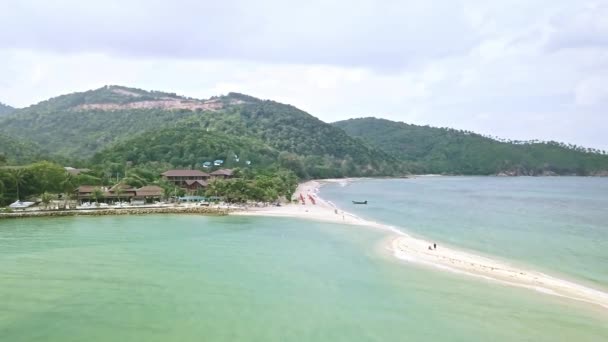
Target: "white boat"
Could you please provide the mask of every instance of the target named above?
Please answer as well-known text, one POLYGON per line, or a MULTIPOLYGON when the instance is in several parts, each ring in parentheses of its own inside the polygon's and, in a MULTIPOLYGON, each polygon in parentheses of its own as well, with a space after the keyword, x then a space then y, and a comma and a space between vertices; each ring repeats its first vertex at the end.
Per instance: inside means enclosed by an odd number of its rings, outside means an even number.
POLYGON ((17 200, 17 201, 9 205, 10 208, 15 209, 24 209, 29 207, 35 204, 35 202, 25 202, 17 200))

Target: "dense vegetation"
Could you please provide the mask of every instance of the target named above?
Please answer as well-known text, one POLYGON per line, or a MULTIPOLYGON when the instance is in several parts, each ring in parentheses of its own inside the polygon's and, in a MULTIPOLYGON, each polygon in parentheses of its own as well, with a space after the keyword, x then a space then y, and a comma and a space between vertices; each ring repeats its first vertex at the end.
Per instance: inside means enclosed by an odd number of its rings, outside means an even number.
POLYGON ((201 163, 218 159, 226 160, 225 167, 240 167, 256 169, 277 168, 292 170, 299 178, 322 178, 352 176, 400 175, 410 172, 452 174, 493 174, 504 173, 516 175, 565 174, 589 175, 608 172, 608 158, 597 151, 549 142, 524 143, 499 141, 470 132, 411 125, 371 118, 342 121, 330 125, 292 106, 235 93, 203 101, 179 96, 175 94, 115 86, 60 96, 0 117, 0 155, 6 164, 24 164, 44 159, 67 165, 95 169, 100 182, 112 175, 124 174, 125 165, 153 174, 174 167, 201 168, 201 163), (187 109, 170 105, 196 103, 187 109), (14 132, 19 132, 19 139, 14 138, 14 132), (251 160, 251 166, 242 163, 251 160))
POLYGON ((12 113, 12 112, 16 109, 12 107, 4 104, 0 102, 0 116, 1 116, 12 113))
POLYGON ((198 126, 207 130, 241 136, 249 136, 259 140, 281 152, 279 160, 282 166, 294 170, 301 178, 324 178, 331 177, 393 175, 405 172, 394 158, 383 152, 363 144, 360 140, 350 137, 343 131, 325 123, 305 112, 291 106, 269 101, 263 101, 239 94, 230 94, 223 99, 245 99, 247 102, 229 107, 220 113, 208 113, 183 120, 192 126, 198 126))
POLYGON ((229 160, 236 153, 243 160, 258 160, 265 165, 282 161, 284 167, 292 168, 301 177, 327 177, 393 175, 404 171, 392 157, 380 151, 376 150, 349 136, 344 132, 294 107, 270 101, 264 101, 245 95, 232 93, 226 96, 210 99, 220 104, 216 109, 204 110, 150 108, 107 110, 77 107, 86 104, 111 104, 170 99, 190 100, 166 93, 144 91, 136 89, 112 86, 86 92, 61 96, 18 111, 0 121, 0 133, 19 131, 21 136, 44 146, 45 151, 74 158, 89 159, 97 152, 101 153, 88 166, 93 166, 105 158, 113 162, 130 161, 141 163, 148 162, 162 162, 175 166, 194 166, 208 158, 229 160))
POLYGON ((0 133, 0 157, 4 162, 14 164, 20 164, 32 162, 41 159, 42 154, 38 145, 22 139, 15 138, 15 137, 0 133))
POLYGON ((74 191, 74 179, 66 173, 65 169, 59 165, 44 161, 22 167, 12 168, 0 167, 0 205, 5 205, 10 203, 17 199, 23 199, 49 192, 52 193, 69 193, 74 191))
POLYGON ((551 142, 518 142, 500 141, 467 131, 413 125, 376 118, 362 118, 337 122, 332 125, 345 130, 348 134, 359 138, 408 164, 415 172, 443 174, 473 174, 486 175, 504 173, 515 175, 567 174, 588 175, 598 174, 608 170, 608 156, 602 151, 592 150, 551 142))
MULTIPOLYGON (((117 184, 125 184, 135 187, 141 187, 145 185, 157 185, 164 189, 165 198, 175 195, 183 195, 184 191, 161 179, 159 172, 154 172, 144 167, 133 167, 116 179, 102 171, 96 170, 74 176, 70 175, 61 165, 50 162, 43 161, 20 167, 0 167, 0 206, 8 205, 18 199, 47 202, 53 199, 73 199, 78 186, 85 185, 111 186, 117 184)), ((227 180, 215 180, 211 182, 206 192, 207 196, 219 197, 228 202, 237 203, 252 201, 272 202, 280 199, 289 200, 296 188, 298 179, 292 171, 277 168, 255 169, 248 168, 244 169, 235 168, 234 178, 227 180)), ((99 190, 96 200, 101 198, 104 194, 99 190)))
POLYGON ((237 203, 249 201, 268 202, 272 202, 279 198, 283 199, 290 200, 297 187, 297 177, 291 171, 279 170, 273 170, 264 172, 254 172, 246 171, 241 174, 236 174, 240 177, 224 180, 218 179, 211 182, 206 190, 205 195, 211 197, 221 195, 226 202, 237 203))
POLYGON ((109 163, 117 163, 123 165, 128 161, 134 165, 145 165, 155 162, 165 163, 174 167, 187 168, 201 168, 203 163, 207 161, 212 162, 219 159, 225 162, 222 166, 230 168, 247 166, 247 160, 253 165, 267 166, 274 163, 278 155, 277 151, 254 139, 210 131, 194 127, 180 126, 178 127, 149 131, 118 143, 96 154, 92 160, 93 165, 103 165, 109 163))

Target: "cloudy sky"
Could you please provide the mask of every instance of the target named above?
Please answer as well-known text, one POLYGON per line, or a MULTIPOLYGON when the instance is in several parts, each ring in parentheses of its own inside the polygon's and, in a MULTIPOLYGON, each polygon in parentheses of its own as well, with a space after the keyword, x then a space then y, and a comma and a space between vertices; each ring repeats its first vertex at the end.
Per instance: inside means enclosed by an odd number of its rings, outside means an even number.
POLYGON ((115 84, 172 92, 202 98, 234 91, 292 104, 328 122, 353 117, 374 116, 418 124, 467 129, 507 138, 559 140, 599 148, 608 148, 608 0, 506 0, 502 1, 450 0, 407 1, 375 0, 300 1, 112 0, 8 0, 0 2, 0 101, 20 108, 57 95, 115 84))

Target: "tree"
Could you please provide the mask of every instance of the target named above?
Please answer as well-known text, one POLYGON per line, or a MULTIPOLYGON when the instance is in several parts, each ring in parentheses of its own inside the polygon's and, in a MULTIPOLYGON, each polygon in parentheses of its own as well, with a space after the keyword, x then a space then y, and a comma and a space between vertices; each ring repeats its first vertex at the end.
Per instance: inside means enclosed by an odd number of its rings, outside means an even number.
POLYGON ((95 200, 96 206, 99 206, 99 199, 102 198, 103 198, 103 191, 98 187, 97 187, 93 189, 91 193, 91 199, 95 200))
POLYGON ((121 197, 124 193, 125 192, 123 188, 121 183, 120 183, 116 185, 113 190, 114 193, 118 199, 119 202, 121 202, 121 197))
POLYGON ((41 201, 44 205, 44 208, 47 209, 49 205, 54 198, 55 197, 51 194, 47 192, 44 192, 41 196, 41 201))
POLYGON ((74 177, 71 174, 67 173, 66 174, 64 179, 61 183, 61 187, 64 195, 64 208, 67 208, 67 204, 69 199, 73 197, 76 189, 75 181, 74 177))
POLYGON ((4 201, 5 197, 5 193, 6 189, 5 188, 4 183, 1 178, 0 181, 0 203, 2 203, 4 201))
POLYGON ((20 190, 26 183, 26 178, 27 174, 25 169, 23 168, 12 169, 12 176, 14 180, 16 188, 17 196, 17 200, 20 200, 21 196, 21 194, 20 190))
POLYGON ((46 161, 41 161, 28 166, 27 170, 31 175, 28 180, 28 190, 35 194, 40 194, 45 192, 58 193, 62 191, 61 184, 65 178, 66 172, 64 168, 57 164, 46 161))

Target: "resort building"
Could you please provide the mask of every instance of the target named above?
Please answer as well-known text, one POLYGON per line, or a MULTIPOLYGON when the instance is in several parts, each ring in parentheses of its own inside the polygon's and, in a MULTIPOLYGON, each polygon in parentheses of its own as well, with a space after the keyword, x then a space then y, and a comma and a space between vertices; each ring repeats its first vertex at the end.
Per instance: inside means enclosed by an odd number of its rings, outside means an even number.
POLYGON ((200 190, 202 190, 206 188, 208 184, 207 181, 203 180, 189 180, 185 181, 186 186, 185 189, 190 193, 195 193, 200 190))
POLYGON ((233 177, 233 170, 229 169, 221 169, 210 173, 210 176, 214 179, 228 179, 233 177))
POLYGON ((160 201, 163 195, 163 190, 161 187, 154 185, 147 185, 149 186, 144 186, 135 190, 136 193, 133 199, 132 199, 134 203, 136 201, 146 203, 152 203, 156 201, 160 201))
POLYGON ((81 185, 76 191, 76 195, 78 203, 89 202, 95 202, 96 200, 94 194, 95 189, 99 189, 101 193, 97 201, 104 203, 126 202, 130 202, 133 204, 143 204, 161 200, 163 194, 163 190, 161 187, 154 185, 145 186, 137 189, 125 184, 119 184, 111 188, 89 185, 81 185))
POLYGON ((197 184, 206 186, 206 180, 209 179, 210 175, 206 173, 199 170, 169 170, 161 174, 162 177, 169 182, 173 183, 175 185, 186 189, 194 183, 193 181, 202 181, 197 183, 197 184))

